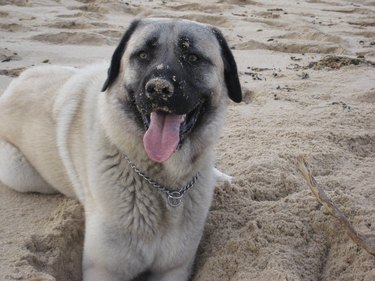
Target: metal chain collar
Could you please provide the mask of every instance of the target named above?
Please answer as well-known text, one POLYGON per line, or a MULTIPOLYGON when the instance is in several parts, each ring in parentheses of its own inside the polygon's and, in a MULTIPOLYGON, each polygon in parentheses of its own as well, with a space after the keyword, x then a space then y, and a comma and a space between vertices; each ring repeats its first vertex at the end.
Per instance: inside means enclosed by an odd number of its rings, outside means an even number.
POLYGON ((161 184, 147 176, 129 159, 127 155, 123 154, 128 163, 135 173, 145 180, 152 186, 158 190, 166 194, 167 196, 167 200, 168 204, 172 207, 178 207, 181 203, 185 193, 191 188, 192 188, 197 181, 198 179, 198 173, 194 176, 190 182, 179 190, 178 191, 169 189, 169 188, 162 186, 161 184))

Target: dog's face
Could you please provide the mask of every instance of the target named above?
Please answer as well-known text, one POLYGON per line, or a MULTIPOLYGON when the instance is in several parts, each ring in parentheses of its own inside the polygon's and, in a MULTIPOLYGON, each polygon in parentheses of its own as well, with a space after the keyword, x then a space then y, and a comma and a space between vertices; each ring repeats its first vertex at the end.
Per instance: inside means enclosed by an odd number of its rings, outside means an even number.
POLYGON ((148 19, 140 21, 133 22, 121 41, 114 54, 108 74, 108 78, 104 85, 103 90, 111 89, 114 84, 122 86, 116 88, 116 94, 118 98, 124 105, 124 111, 144 130, 143 145, 150 159, 156 162, 164 162, 180 147, 184 144, 184 140, 194 132, 201 130, 206 120, 218 110, 224 102, 223 96, 228 94, 230 98, 236 102, 241 102, 241 91, 237 73, 237 69, 232 54, 220 32, 213 27, 186 20, 160 19, 148 19))

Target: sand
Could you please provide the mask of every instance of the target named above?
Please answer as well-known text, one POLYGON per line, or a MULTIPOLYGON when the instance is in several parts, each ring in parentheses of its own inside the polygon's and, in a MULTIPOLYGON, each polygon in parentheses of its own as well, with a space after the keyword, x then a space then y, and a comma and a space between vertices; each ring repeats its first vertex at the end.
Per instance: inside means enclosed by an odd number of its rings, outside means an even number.
MULTIPOLYGON (((0 92, 24 69, 33 65, 48 64, 62 64, 80 67, 86 64, 109 59, 120 36, 133 18, 147 16, 186 18, 216 25, 223 30, 237 60, 244 94, 244 103, 230 105, 224 133, 217 147, 217 168, 236 178, 232 183, 217 184, 215 196, 198 253, 192 281, 299 280, 329 281, 334 280, 375 280, 375 258, 352 242, 338 222, 322 208, 296 170, 295 162, 298 155, 305 155, 319 184, 346 215, 358 231, 375 240, 375 2, 370 0, 310 0, 288 1, 245 0, 173 1, 145 0, 141 1, 89 0, 0 0, 0 92)), ((18 194, 0 184, 0 280, 25 280, 34 276, 44 276, 45 280, 79 281, 84 222, 81 208, 77 202, 59 195, 18 194)))

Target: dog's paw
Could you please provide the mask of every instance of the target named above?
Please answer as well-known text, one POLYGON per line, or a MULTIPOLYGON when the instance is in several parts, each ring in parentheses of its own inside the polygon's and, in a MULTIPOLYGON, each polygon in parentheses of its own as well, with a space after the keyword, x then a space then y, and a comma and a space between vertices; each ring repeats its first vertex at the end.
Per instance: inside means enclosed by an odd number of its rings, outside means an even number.
POLYGON ((57 280, 53 277, 48 275, 49 276, 35 276, 27 280, 28 281, 55 281, 57 280))
POLYGON ((214 174, 217 181, 222 182, 227 182, 231 183, 233 179, 233 177, 226 174, 222 172, 215 168, 214 169, 214 174))

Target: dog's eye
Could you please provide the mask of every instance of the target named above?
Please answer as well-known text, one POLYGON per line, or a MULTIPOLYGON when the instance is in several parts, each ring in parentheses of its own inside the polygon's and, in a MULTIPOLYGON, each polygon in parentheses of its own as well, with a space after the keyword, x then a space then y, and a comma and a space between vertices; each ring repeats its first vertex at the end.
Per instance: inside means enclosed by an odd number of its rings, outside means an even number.
POLYGON ((197 62, 199 60, 198 56, 194 54, 190 54, 188 57, 188 60, 191 62, 197 62))
POLYGON ((138 54, 138 57, 144 60, 148 59, 148 54, 146 52, 142 51, 138 54))

